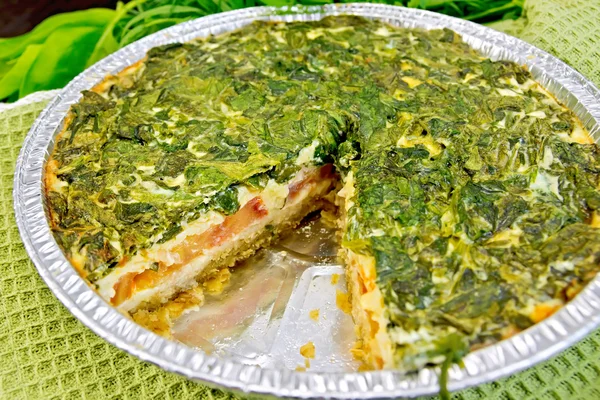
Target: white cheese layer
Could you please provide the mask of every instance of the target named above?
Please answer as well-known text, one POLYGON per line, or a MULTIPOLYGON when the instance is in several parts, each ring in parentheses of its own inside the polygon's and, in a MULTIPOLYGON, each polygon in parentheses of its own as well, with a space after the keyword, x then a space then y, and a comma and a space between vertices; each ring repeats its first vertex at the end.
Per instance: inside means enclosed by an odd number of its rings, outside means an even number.
MULTIPOLYGON (((244 231, 220 245, 207 250, 173 273, 167 276, 155 286, 134 293, 132 297, 120 304, 117 308, 126 313, 137 308, 141 303, 159 298, 166 300, 174 294, 184 290, 188 290, 196 285, 196 277, 215 260, 220 258, 220 255, 234 253, 241 244, 259 235, 267 225, 279 225, 286 222, 305 207, 307 203, 324 195, 332 183, 331 179, 322 179, 304 187, 291 200, 287 199, 289 191, 288 186, 304 179, 306 175, 317 168, 313 167, 301 170, 287 185, 280 185, 274 182, 269 182, 263 191, 258 191, 248 188, 238 190, 238 197, 246 202, 240 204, 240 208, 259 194, 268 210, 268 215, 253 222, 244 231)), ((209 211, 201 217, 185 226, 183 231, 174 238, 166 242, 136 254, 131 260, 97 282, 99 293, 108 301, 115 296, 115 286, 121 277, 130 273, 140 273, 146 270, 153 262, 160 261, 170 263, 178 263, 178 254, 170 251, 185 240, 187 236, 200 234, 210 228, 223 222, 225 218, 223 214, 213 211, 209 211)))

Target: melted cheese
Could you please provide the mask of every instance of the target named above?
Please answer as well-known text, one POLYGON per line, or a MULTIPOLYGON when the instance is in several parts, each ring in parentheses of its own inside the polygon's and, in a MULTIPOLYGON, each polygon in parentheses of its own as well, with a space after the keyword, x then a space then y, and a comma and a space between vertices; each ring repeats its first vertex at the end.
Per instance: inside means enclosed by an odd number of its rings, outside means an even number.
POLYGON ((536 191, 546 192, 550 192, 554 194, 562 201, 562 197, 559 191, 559 176, 554 176, 541 169, 537 172, 535 181, 530 185, 530 189, 536 191))
POLYGON ((421 327, 417 330, 407 331, 398 326, 393 328, 389 329, 389 334, 391 338, 395 343, 400 344, 411 344, 420 341, 431 341, 434 339, 424 327, 421 327))
POLYGON ((529 116, 537 118, 544 119, 547 117, 545 113, 546 112, 540 111, 536 111, 526 114, 529 116))
POLYGON ((172 196, 175 193, 171 190, 165 189, 158 186, 155 182, 149 181, 143 181, 139 184, 143 187, 149 192, 152 194, 158 195, 162 195, 168 197, 172 196))
POLYGON ((401 78, 411 89, 416 87, 422 84, 423 83, 421 80, 408 76, 406 76, 401 78))
POLYGON ((502 247, 519 246, 519 240, 523 232, 518 226, 511 229, 506 229, 501 231, 497 233, 486 242, 487 245, 493 244, 495 248, 496 247, 502 247))
POLYGON ((550 169, 554 160, 553 154, 551 149, 548 145, 544 149, 544 151, 543 158, 539 165, 543 168, 548 169, 550 169))
POLYGON ((306 35, 309 40, 313 40, 319 37, 324 35, 324 33, 322 29, 320 28, 316 28, 306 32, 306 35))
POLYGON ((146 166, 140 165, 136 167, 138 168, 137 169, 148 174, 149 175, 153 174, 155 171, 155 166, 146 166))
POLYGON ((558 271, 562 272, 573 271, 575 268, 575 264, 571 261, 556 261, 552 263, 551 262, 550 267, 558 271))
POLYGON ((591 222, 590 220, 590 225, 596 228, 600 228, 600 212, 597 211, 592 214, 591 222))
POLYGON ((384 300, 381 292, 375 281, 376 277, 375 262, 373 257, 363 255, 347 250, 346 256, 347 268, 353 269, 357 274, 355 278, 351 283, 353 287, 352 291, 353 301, 353 315, 356 321, 362 319, 363 323, 370 327, 368 330, 370 337, 362 337, 369 351, 370 362, 374 367, 383 368, 394 366, 392 344, 387 328, 389 322, 385 316, 384 300), (358 286, 361 282, 365 288, 366 292, 361 295, 358 286), (353 298, 358 295, 358 299, 353 298))
POLYGON ((342 189, 337 194, 340 198, 345 199, 344 207, 347 212, 354 204, 353 200, 355 192, 353 172, 351 170, 347 175, 345 179, 345 183, 342 189))
POLYGON ((520 96, 519 95, 518 93, 513 90, 510 89, 498 88, 496 89, 499 94, 503 96, 516 97, 520 96))
POLYGON ((241 205, 245 204, 249 201, 255 197, 260 194, 260 191, 248 186, 244 185, 239 185, 238 187, 237 185, 238 197, 238 203, 241 205))
POLYGON ((318 145, 320 144, 318 140, 314 140, 311 145, 304 148, 300 151, 295 163, 297 165, 312 164, 315 159, 315 152, 318 145))
POLYGON ((270 209, 279 209, 283 208, 289 193, 289 189, 287 184, 278 184, 272 179, 268 181, 268 182, 261 196, 266 205, 270 209))
POLYGON ((186 180, 185 176, 183 173, 175 177, 167 177, 169 176, 164 177, 164 181, 166 185, 171 187, 180 186, 184 184, 186 180))
POLYGON ((391 35, 392 34, 385 26, 381 26, 374 32, 375 34, 380 36, 387 37, 391 35))
POLYGON ((575 142, 581 144, 590 144, 594 143, 593 140, 584 128, 577 122, 574 127, 571 133, 570 138, 575 142))
POLYGON ((440 154, 442 150, 440 144, 435 141, 429 134, 425 136, 412 137, 402 136, 397 142, 397 146, 404 148, 413 147, 420 144, 426 147, 432 157, 434 157, 439 154, 440 154))

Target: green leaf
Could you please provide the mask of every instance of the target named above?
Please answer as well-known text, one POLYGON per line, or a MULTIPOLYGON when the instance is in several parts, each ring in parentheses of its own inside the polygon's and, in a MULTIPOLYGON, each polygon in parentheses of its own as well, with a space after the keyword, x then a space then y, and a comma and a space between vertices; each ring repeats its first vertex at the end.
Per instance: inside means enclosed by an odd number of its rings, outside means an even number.
POLYGON ((206 14, 200 9, 195 7, 171 5, 166 5, 147 10, 134 17, 127 23, 123 29, 123 32, 126 32, 135 26, 139 23, 144 23, 156 17, 171 17, 177 14, 191 14, 194 16, 200 16, 206 14))
POLYGON ((281 6, 285 6, 294 4, 294 1, 292 0, 261 0, 262 3, 268 6, 277 6, 277 7, 281 6))
POLYGON ((234 187, 230 187, 222 191, 218 192, 212 200, 214 204, 215 209, 223 212, 228 215, 230 215, 238 211, 240 205, 238 201, 238 190, 234 187))
POLYGON ((86 68, 94 64, 98 61, 111 54, 119 49, 119 45, 112 34, 109 29, 105 29, 102 35, 96 44, 92 53, 86 63, 86 68))
POLYGON ((42 43, 48 38, 50 34, 58 29, 63 29, 79 27, 85 27, 90 28, 103 27, 111 21, 115 14, 114 10, 99 8, 60 14, 50 17, 43 21, 30 32, 14 38, 5 39, 0 41, 0 59, 12 59, 16 58, 24 52, 28 45, 42 43))
POLYGON ((122 203, 118 202, 115 209, 115 213, 118 219, 127 223, 134 223, 141 220, 147 220, 152 218, 151 214, 156 212, 156 208, 152 204, 140 202, 132 203, 122 203))
POLYGON ((253 0, 231 0, 229 1, 230 5, 229 9, 240 9, 246 7, 251 7, 256 5, 255 1, 253 0))
POLYGON ((522 6, 515 3, 519 2, 512 2, 494 7, 487 7, 479 12, 477 13, 473 13, 470 15, 466 15, 464 18, 468 20, 476 20, 481 19, 486 17, 495 16, 499 14, 501 16, 509 12, 514 12, 514 8, 522 8, 522 6))
POLYGON ((119 43, 119 47, 123 47, 143 37, 156 32, 167 27, 168 27, 188 20, 192 18, 165 18, 161 19, 158 19, 148 23, 136 27, 125 34, 121 39, 119 43))
POLYGON ((92 53, 86 63, 87 68, 103 58, 119 49, 119 43, 117 39, 114 35, 115 26, 133 9, 146 1, 147 0, 134 0, 125 5, 121 2, 117 2, 117 8, 111 20, 105 27, 103 32, 100 38, 97 42, 92 53))
POLYGON ((26 74, 21 84, 19 92, 20 97, 36 91, 53 89, 62 87, 83 70, 95 44, 99 39, 102 33, 102 28, 94 27, 85 27, 71 28, 59 28, 50 35, 42 46, 37 57, 26 74))
POLYGON ((13 67, 17 61, 19 59, 14 59, 12 60, 0 60, 0 79, 2 79, 6 73, 8 73, 13 67))
POLYGON ((40 45, 29 45, 18 59, 14 65, 3 77, 0 81, 0 99, 6 98, 19 91, 19 88, 25 76, 36 59, 42 46, 40 45))

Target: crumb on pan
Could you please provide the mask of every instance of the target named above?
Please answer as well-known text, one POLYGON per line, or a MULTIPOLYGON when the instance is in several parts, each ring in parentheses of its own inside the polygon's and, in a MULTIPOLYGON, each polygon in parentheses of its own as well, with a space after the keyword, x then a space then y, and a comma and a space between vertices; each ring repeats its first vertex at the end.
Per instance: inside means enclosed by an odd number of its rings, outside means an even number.
POLYGON ((198 286, 193 289, 181 293, 175 298, 169 301, 156 309, 150 310, 142 308, 132 313, 133 320, 142 326, 164 337, 171 338, 171 329, 173 320, 182 315, 185 311, 204 304, 204 292, 202 287, 198 286))
POLYGON ((210 279, 204 282, 203 285, 207 293, 214 295, 221 294, 227 286, 231 277, 231 273, 229 268, 224 268, 217 271, 215 275, 210 279))
POLYGON ((349 314, 351 313, 351 304, 349 300, 349 296, 348 293, 343 292, 339 290, 336 290, 336 304, 338 308, 344 312, 344 313, 349 314))
POLYGON ((331 277, 331 283, 332 285, 336 285, 339 281, 340 275, 336 273, 333 273, 331 277))
POLYGON ((314 342, 310 341, 304 345, 300 347, 300 353, 303 357, 308 358, 315 358, 315 347, 314 342))

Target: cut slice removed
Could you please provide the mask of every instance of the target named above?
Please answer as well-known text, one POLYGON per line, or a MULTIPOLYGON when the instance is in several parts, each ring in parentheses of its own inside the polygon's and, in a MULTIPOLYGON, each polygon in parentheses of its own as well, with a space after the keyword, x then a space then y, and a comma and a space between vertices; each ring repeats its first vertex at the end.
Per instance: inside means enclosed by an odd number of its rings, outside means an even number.
POLYGON ((320 167, 306 167, 286 183, 280 184, 270 181, 264 189, 259 191, 246 188, 240 191, 240 209, 229 217, 212 210, 190 224, 174 238, 162 244, 140 252, 122 264, 112 273, 101 279, 97 283, 100 294, 123 312, 131 312, 141 308, 151 308, 166 302, 176 294, 194 288, 204 279, 219 269, 232 266, 237 261, 246 258, 259 248, 265 246, 282 231, 293 227, 309 213, 321 207, 319 200, 328 193, 336 181, 332 166, 327 165, 320 167))

